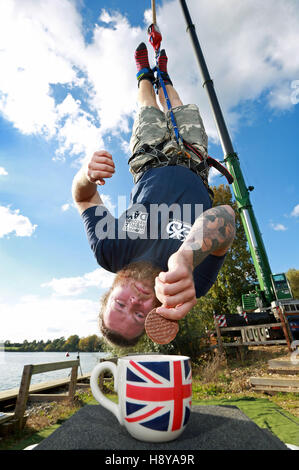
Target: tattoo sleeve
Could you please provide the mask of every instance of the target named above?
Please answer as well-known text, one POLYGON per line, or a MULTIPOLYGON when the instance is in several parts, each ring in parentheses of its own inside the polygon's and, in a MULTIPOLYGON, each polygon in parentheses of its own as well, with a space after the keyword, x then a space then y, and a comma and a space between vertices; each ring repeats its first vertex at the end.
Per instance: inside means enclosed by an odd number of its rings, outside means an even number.
POLYGON ((200 264, 209 254, 223 250, 228 250, 234 240, 235 234, 235 222, 234 215, 230 206, 217 206, 206 211, 198 217, 192 227, 190 232, 181 248, 183 250, 193 250, 193 262, 194 268, 200 264))

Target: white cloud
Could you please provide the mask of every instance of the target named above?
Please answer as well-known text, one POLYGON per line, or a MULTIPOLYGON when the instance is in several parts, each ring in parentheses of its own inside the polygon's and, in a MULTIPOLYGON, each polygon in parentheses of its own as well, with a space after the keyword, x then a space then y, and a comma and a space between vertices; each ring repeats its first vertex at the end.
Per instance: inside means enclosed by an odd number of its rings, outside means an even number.
POLYGON ((67 338, 71 335, 76 334, 81 337, 99 333, 97 322, 99 307, 99 302, 86 299, 61 299, 54 297, 50 297, 42 298, 38 296, 28 296, 17 300, 14 304, 4 303, 0 304, 1 340, 21 341, 39 339, 47 340, 63 336, 67 338))
POLYGON ((59 129, 57 137, 60 145, 55 154, 56 155, 55 159, 63 158, 67 151, 70 155, 82 155, 82 157, 93 154, 96 145, 101 149, 104 145, 101 131, 96 124, 95 119, 91 113, 87 112, 82 109, 80 100, 75 100, 69 93, 64 101, 59 105, 57 107, 59 129))
POLYGON ((102 268, 99 268, 92 272, 87 273, 82 276, 61 278, 59 279, 54 278, 50 282, 42 284, 41 287, 49 287, 53 289, 54 295, 63 296, 75 296, 81 294, 90 287, 96 287, 100 288, 105 289, 110 287, 112 283, 114 278, 114 274, 107 271, 102 268))
MULTIPOLYGON (((241 109, 236 110, 235 107, 246 102, 260 99, 263 93, 271 108, 285 109, 292 107, 290 82, 299 77, 299 57, 296 51, 299 37, 299 3, 292 0, 270 0, 263 2, 256 0, 227 0, 202 1, 190 0, 188 4, 190 12, 218 97, 229 128, 233 133, 237 129, 240 119, 246 118, 241 109), (286 24, 285 35, 277 34, 282 24, 286 24)), ((169 57, 169 69, 176 85, 181 92, 184 101, 189 102, 195 100, 200 107, 209 136, 216 138, 217 134, 205 91, 201 87, 202 79, 190 38, 186 31, 186 26, 179 2, 173 0, 157 9, 157 21, 163 35, 163 42, 169 57)))
POLYGON ((4 237, 4 236, 14 232, 16 236, 22 237, 31 236, 36 229, 37 225, 32 224, 28 217, 21 215, 19 209, 15 210, 12 210, 8 207, 0 206, 0 238, 4 237))
POLYGON ((291 216, 295 217, 299 217, 299 204, 295 206, 291 214, 291 216))
POLYGON ((4 167, 0 167, 0 176, 7 176, 8 174, 8 173, 5 169, 4 167))
POLYGON ((209 176, 208 180, 210 185, 214 184, 217 177, 219 177, 220 173, 213 167, 212 166, 209 172, 209 176))
POLYGON ((115 213, 116 205, 113 203, 110 195, 102 194, 100 196, 103 203, 111 213, 114 217, 115 215, 115 213))
POLYGON ((9 0, 1 3, 0 10, 0 29, 1 61, 4 72, 0 78, 0 87, 1 93, 0 108, 4 116, 13 123, 15 127, 25 134, 40 133, 51 137, 55 134, 57 116, 54 99, 50 94, 50 84, 76 84, 76 74, 72 66, 70 51, 78 51, 80 39, 80 18, 71 3, 66 1, 62 2, 41 0, 38 5, 34 0, 21 1, 17 0, 9 0), (72 47, 68 48, 71 44, 71 36, 73 40, 72 47))
POLYGON ((272 223, 270 224, 273 229, 273 230, 278 231, 285 231, 287 230, 287 226, 286 228, 283 224, 278 223, 276 224, 272 223))
MULTIPOLYGON (((0 56, 1 64, 0 87, 0 113, 21 132, 27 134, 39 133, 48 138, 55 137, 58 147, 54 158, 64 158, 68 154, 82 157, 103 146, 103 138, 109 133, 120 138, 120 145, 125 145, 121 133, 129 131, 129 119, 135 115, 137 90, 134 51, 139 42, 147 40, 146 26, 151 22, 149 10, 144 28, 132 26, 125 17, 118 13, 102 10, 99 24, 95 24, 91 43, 85 43, 81 16, 75 2, 68 0, 8 0, 0 3, 0 56), (55 86, 63 90, 60 102, 56 102, 55 86)), ((246 118, 246 107, 238 106, 265 96, 270 107, 277 109, 287 109, 293 106, 291 98, 292 90, 290 84, 299 77, 299 57, 297 53, 299 34, 299 4, 293 0, 268 0, 262 3, 258 0, 219 0, 198 2, 194 0, 189 2, 189 7, 224 114, 231 132, 235 132, 241 119, 246 118), (286 25, 283 34, 278 34, 282 24, 286 25)), ((169 56, 169 70, 174 83, 185 102, 195 102, 199 105, 208 134, 213 140, 218 138, 205 90, 201 88, 201 77, 180 7, 179 2, 172 0, 157 8, 157 20, 163 35, 163 44, 169 56)), ((154 65, 154 50, 149 46, 151 64, 154 65)))
POLYGON ((62 205, 61 208, 62 211, 65 212, 69 210, 71 206, 71 204, 67 203, 66 203, 62 205))

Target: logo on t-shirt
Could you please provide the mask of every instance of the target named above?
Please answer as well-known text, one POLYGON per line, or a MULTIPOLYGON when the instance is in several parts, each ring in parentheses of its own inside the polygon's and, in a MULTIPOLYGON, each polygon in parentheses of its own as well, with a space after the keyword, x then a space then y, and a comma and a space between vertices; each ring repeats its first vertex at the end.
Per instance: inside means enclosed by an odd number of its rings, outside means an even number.
POLYGON ((140 234, 144 234, 146 230, 147 225, 148 213, 139 211, 140 210, 137 210, 126 216, 126 217, 122 231, 131 232, 140 234))
POLYGON ((175 238, 179 240, 184 241, 189 233, 191 229, 191 224, 174 219, 169 222, 166 228, 167 233, 169 234, 169 238, 175 238))

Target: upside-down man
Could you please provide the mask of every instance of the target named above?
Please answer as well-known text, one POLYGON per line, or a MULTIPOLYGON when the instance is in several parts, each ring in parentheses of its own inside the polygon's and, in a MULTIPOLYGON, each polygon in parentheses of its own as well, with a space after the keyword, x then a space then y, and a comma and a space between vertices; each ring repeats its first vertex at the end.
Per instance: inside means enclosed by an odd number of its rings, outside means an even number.
POLYGON ((186 145, 190 158, 181 154, 173 133, 163 89, 158 85, 158 96, 163 112, 157 103, 154 86, 155 76, 149 65, 147 48, 142 42, 134 53, 137 69, 139 111, 134 124, 130 145, 132 153, 129 163, 134 182, 129 207, 119 219, 115 219, 104 206, 97 188, 114 175, 115 165, 111 154, 105 150, 96 151, 76 175, 73 182, 73 198, 82 217, 90 245, 98 262, 104 269, 116 273, 112 286, 102 299, 99 318, 101 332, 108 342, 122 346, 134 345, 143 334, 146 315, 154 308, 164 317, 178 320, 183 318, 196 303, 196 299, 206 294, 215 281, 235 235, 234 210, 228 205, 212 207, 212 194, 207 181, 209 168, 201 163, 207 159, 207 136, 197 106, 193 105, 184 106, 168 75, 166 52, 161 50, 158 64, 168 94, 179 131, 186 145))

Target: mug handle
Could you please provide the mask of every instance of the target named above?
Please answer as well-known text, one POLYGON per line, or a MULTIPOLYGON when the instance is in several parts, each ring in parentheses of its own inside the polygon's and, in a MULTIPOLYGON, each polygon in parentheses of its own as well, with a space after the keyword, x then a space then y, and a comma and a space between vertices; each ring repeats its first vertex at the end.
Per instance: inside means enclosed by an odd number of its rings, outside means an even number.
POLYGON ((117 365, 110 361, 106 361, 99 364, 93 369, 90 379, 90 384, 93 395, 98 402, 104 407, 106 408, 116 416, 121 425, 121 418, 119 405, 113 402, 109 399, 104 396, 100 389, 98 385, 98 379, 102 371, 108 370, 113 374, 114 382, 114 389, 117 393, 116 385, 117 369, 117 365))

